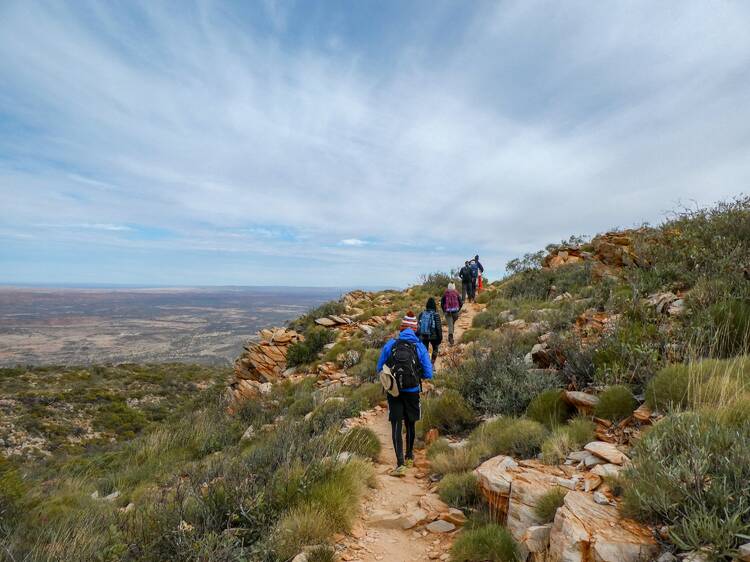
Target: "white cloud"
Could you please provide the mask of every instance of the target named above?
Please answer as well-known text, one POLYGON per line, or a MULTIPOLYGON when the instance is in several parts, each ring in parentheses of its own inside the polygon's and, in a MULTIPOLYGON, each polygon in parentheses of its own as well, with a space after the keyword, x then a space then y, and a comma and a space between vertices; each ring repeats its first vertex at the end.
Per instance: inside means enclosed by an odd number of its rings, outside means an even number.
POLYGON ((342 239, 340 242, 341 245, 350 246, 365 246, 371 243, 367 242, 367 241, 355 238, 350 238, 346 239, 342 239))

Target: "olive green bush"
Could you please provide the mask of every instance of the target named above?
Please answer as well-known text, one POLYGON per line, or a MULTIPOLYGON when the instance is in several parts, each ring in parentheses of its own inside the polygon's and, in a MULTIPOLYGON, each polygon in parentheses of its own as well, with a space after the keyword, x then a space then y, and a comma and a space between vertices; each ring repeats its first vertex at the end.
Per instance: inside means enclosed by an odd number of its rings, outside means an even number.
POLYGON ((508 529, 496 524, 488 524, 483 526, 466 530, 458 536, 451 549, 451 562, 517 562, 520 558, 518 548, 508 529))
POLYGON ((558 509, 563 505, 567 490, 560 487, 554 487, 543 494, 539 499, 534 507, 534 514, 544 523, 548 523, 552 522, 558 509))
POLYGON ((623 385, 615 385, 609 387, 599 395, 599 401, 594 410, 594 414, 600 418, 618 422, 630 416, 637 406, 637 402, 629 388, 623 385))
POLYGON ((558 389, 552 389, 543 392, 536 396, 530 403, 526 411, 526 416, 531 419, 543 424, 547 427, 551 429, 563 423, 570 417, 574 410, 570 404, 563 399, 562 391, 558 389))

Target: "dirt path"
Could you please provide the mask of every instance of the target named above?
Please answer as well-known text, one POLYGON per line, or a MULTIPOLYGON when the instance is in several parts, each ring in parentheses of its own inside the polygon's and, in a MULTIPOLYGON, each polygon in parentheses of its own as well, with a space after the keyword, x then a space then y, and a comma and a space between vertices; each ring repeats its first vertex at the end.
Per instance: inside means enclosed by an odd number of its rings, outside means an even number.
MULTIPOLYGON (((440 504, 429 476, 429 467, 422 449, 415 450, 415 465, 404 478, 394 478, 387 473, 396 466, 386 409, 369 418, 367 424, 377 435, 381 443, 382 451, 375 467, 378 486, 365 499, 361 515, 350 534, 341 541, 344 548, 341 552, 341 559, 347 561, 370 562, 381 561, 390 562, 438 560, 447 560, 453 533, 434 533, 427 530, 425 525, 438 510, 440 504)), ((455 340, 459 340, 462 333, 470 327, 474 316, 483 307, 469 304, 464 309, 455 327, 455 340)), ((444 334, 445 350, 438 359, 436 367, 438 377, 448 351, 447 328, 444 334)))

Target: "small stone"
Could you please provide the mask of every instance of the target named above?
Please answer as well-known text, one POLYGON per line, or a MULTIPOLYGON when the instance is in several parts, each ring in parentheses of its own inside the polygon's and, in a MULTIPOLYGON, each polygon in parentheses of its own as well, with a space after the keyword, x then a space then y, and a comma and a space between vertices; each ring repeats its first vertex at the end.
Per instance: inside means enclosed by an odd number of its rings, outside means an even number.
POLYGON ((453 523, 439 519, 427 525, 426 528, 429 532, 436 533, 447 533, 452 531, 456 529, 456 527, 453 523))
POLYGON ((596 491, 593 494, 593 498, 594 502, 600 505, 612 505, 612 503, 602 492, 596 491))
POLYGON ((656 561, 657 562, 678 562, 678 558, 675 556, 670 552, 663 552, 656 561))
POLYGON ((250 440, 254 437, 256 432, 255 431, 254 427, 251 425, 247 427, 240 440, 241 441, 246 441, 250 440))
POLYGON ((743 562, 750 562, 750 543, 745 543, 738 548, 738 558, 743 562))
POLYGON ((440 519, 451 523, 459 527, 463 526, 466 523, 467 519, 462 510, 454 508, 450 508, 449 512, 441 515, 440 519))

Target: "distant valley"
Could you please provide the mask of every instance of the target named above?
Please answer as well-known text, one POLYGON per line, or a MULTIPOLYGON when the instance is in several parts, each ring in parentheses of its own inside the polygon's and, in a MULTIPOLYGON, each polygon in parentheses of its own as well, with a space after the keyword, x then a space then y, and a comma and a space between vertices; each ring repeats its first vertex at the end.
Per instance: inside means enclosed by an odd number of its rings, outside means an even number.
POLYGON ((74 365, 94 363, 153 362, 189 362, 218 365, 231 363, 246 342, 262 327, 283 324, 311 307, 340 296, 344 289, 326 288, 276 288, 254 287, 211 288, 65 289, 0 287, 0 366, 53 364, 74 365))

